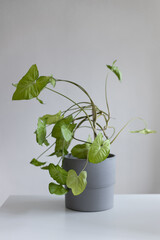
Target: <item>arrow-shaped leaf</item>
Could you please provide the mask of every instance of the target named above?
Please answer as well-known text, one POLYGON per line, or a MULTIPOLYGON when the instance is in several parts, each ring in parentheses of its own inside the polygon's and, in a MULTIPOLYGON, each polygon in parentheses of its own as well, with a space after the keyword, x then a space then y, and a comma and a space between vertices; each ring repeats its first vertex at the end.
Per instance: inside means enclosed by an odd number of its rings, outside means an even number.
POLYGON ((39 73, 36 64, 33 64, 28 71, 22 78, 18 83, 16 87, 16 90, 13 95, 12 100, 26 100, 38 97, 38 96, 44 87, 51 81, 52 77, 48 76, 43 76, 39 77, 39 73))

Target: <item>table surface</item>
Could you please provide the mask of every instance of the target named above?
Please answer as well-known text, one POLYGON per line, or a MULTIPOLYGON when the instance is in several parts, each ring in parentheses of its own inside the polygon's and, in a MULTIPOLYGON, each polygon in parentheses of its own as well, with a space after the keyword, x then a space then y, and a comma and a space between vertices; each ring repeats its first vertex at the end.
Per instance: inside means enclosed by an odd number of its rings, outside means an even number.
POLYGON ((64 203, 64 198, 55 196, 10 196, 3 205, 0 210, 0 239, 5 240, 48 240, 52 239, 59 240, 63 239, 70 240, 74 239, 79 240, 85 239, 94 240, 101 240, 105 239, 112 240, 135 240, 160 239, 160 194, 156 195, 115 195, 114 202, 114 208, 106 211, 90 213, 91 212, 77 212, 65 208, 64 203))

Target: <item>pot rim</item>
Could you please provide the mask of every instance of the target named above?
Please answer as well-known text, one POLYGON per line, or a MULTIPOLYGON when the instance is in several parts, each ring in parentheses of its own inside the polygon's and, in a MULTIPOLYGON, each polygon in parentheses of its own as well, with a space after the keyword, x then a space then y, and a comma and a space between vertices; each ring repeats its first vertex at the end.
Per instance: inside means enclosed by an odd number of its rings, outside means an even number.
MULTIPOLYGON (((65 158, 77 160, 83 160, 87 161, 87 159, 82 159, 72 156, 72 154, 70 153, 64 156, 64 158, 65 158)), ((111 153, 109 155, 104 161, 109 158, 113 158, 117 155, 115 155, 111 153)))

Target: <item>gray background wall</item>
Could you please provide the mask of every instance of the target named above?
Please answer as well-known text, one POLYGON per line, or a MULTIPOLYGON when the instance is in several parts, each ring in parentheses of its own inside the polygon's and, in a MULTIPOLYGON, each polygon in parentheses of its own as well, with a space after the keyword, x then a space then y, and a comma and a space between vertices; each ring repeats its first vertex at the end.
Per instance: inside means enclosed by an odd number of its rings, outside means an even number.
MULTIPOLYGON (((12 102, 11 97, 15 89, 10 85, 20 80, 32 64, 36 63, 42 75, 53 75, 59 78, 69 79, 78 82, 87 89, 98 105, 105 109, 104 84, 107 71, 104 64, 111 64, 113 60, 118 59, 118 65, 123 74, 123 82, 119 83, 111 73, 108 88, 110 108, 113 118, 112 123, 118 130, 132 117, 141 116, 148 122, 149 128, 156 129, 158 133, 146 136, 138 135, 132 135, 128 133, 128 129, 142 128, 143 124, 137 121, 126 130, 112 146, 112 152, 117 155, 117 168, 115 193, 160 193, 160 176, 159 171, 160 167, 159 150, 159 119, 160 115, 159 104, 159 95, 160 83, 159 79, 160 53, 160 17, 159 13, 160 1, 134 0, 109 0, 34 0, 30 1, 18 0, 0 0, 0 79, 1 83, 0 106, 1 113, 0 124, 0 205, 9 194, 48 194, 48 185, 50 178, 46 171, 41 171, 29 164, 30 160, 40 154, 42 150, 35 142, 35 137, 33 133, 36 127, 38 117, 46 113, 56 113, 59 109, 63 109, 70 104, 57 96, 46 92, 41 95, 46 104, 42 106, 36 100, 30 101, 12 102)), ((76 100, 82 100, 83 96, 80 91, 74 88, 70 89, 67 85, 60 85, 56 88, 76 100)), ((79 134, 83 138, 84 130, 79 134)))

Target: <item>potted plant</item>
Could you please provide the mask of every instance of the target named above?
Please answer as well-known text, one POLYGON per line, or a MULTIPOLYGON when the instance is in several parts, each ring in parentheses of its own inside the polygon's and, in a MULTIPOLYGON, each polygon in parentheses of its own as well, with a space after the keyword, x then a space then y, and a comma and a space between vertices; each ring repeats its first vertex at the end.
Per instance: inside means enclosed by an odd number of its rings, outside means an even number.
MULTIPOLYGON (((33 158, 30 163, 35 166, 48 171, 54 182, 49 183, 49 190, 51 194, 61 195, 65 194, 66 207, 74 210, 85 211, 100 211, 112 208, 113 206, 113 201, 115 177, 115 155, 110 153, 110 147, 122 131, 133 119, 132 119, 115 135, 115 127, 110 127, 109 122, 111 118, 109 106, 107 98, 107 84, 108 74, 105 83, 105 96, 107 109, 107 113, 99 108, 86 90, 81 86, 78 83, 67 80, 57 79, 52 76, 40 76, 36 65, 32 65, 28 71, 17 84, 13 84, 16 88, 16 89, 11 100, 29 100, 35 98, 43 105, 43 101, 39 98, 39 94, 44 90, 51 91, 63 97, 67 100, 71 102, 71 106, 68 108, 55 114, 47 114, 38 118, 37 128, 35 132, 36 136, 36 140, 39 145, 44 145, 48 148, 36 158, 33 158), (88 97, 88 101, 84 102, 76 102, 71 98, 55 90, 56 84, 60 83, 66 83, 78 87, 88 97), (83 127, 90 128, 93 135, 92 139, 90 135, 87 139, 80 139, 75 136, 76 130, 83 127), (42 155, 46 153, 50 148, 54 152, 49 155, 51 157, 56 156, 59 160, 58 164, 43 162, 39 160, 42 155), (75 140, 81 142, 73 147, 70 152, 68 150, 72 140, 75 140), (113 128, 113 132, 112 136, 108 136, 108 129, 113 128), (98 121, 101 116, 104 120, 104 127, 98 121)), ((113 72, 117 77, 120 82, 122 79, 122 75, 114 61, 112 65, 107 65, 107 68, 113 72)), ((147 134, 156 132, 148 129, 144 120, 139 118, 145 125, 144 129, 130 132, 137 133, 147 134)))

